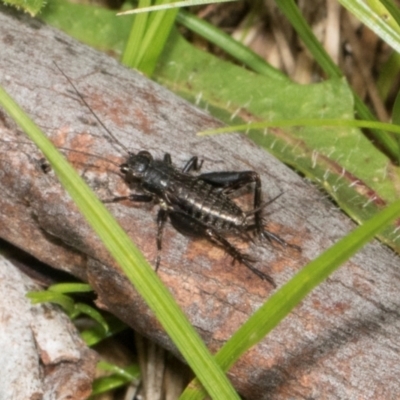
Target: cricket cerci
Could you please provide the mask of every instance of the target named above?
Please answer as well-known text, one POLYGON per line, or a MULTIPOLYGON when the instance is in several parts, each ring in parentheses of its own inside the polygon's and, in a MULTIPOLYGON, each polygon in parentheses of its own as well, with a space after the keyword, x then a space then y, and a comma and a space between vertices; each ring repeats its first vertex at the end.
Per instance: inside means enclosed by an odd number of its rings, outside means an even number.
POLYGON ((267 281, 275 287, 275 282, 270 276, 257 269, 254 265, 256 260, 245 254, 226 239, 226 235, 237 235, 249 240, 256 238, 276 242, 283 246, 297 247, 286 242, 280 237, 265 229, 263 225, 263 209, 279 196, 265 203, 262 202, 262 192, 261 181, 258 173, 254 171, 227 171, 199 173, 202 165, 197 156, 191 157, 182 168, 176 167, 172 162, 170 154, 166 153, 162 159, 156 159, 148 150, 142 150, 135 154, 126 149, 107 128, 94 112, 68 76, 57 66, 60 71, 74 89, 77 95, 108 134, 128 154, 125 162, 119 166, 120 170, 128 184, 136 182, 140 193, 133 193, 128 196, 116 197, 110 201, 130 200, 136 202, 155 202, 160 206, 157 217, 157 232, 156 239, 158 254, 156 262, 156 271, 160 264, 160 253, 162 246, 162 237, 165 224, 168 219, 176 230, 183 235, 200 238, 205 238, 214 244, 224 249, 232 258, 233 262, 238 261, 260 278, 267 281), (251 209, 247 211, 243 210, 233 199, 236 191, 246 186, 252 187, 253 193, 253 204, 251 209))

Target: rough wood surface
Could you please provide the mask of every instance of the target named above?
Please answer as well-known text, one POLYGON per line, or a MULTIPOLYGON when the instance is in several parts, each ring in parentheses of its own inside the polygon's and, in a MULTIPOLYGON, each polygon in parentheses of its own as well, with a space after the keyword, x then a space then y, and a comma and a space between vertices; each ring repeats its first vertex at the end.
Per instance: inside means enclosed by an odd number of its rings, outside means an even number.
MULTIPOLYGON (((138 74, 127 70, 108 57, 82 45, 28 17, 0 8, 0 82, 43 129, 57 146, 98 154, 119 164, 124 158, 54 66, 55 60, 72 79, 98 116, 126 146, 134 151, 145 149, 158 156, 170 151, 176 164, 181 165, 193 154, 204 157, 204 171, 253 169, 260 172, 265 193, 272 197, 283 191, 284 195, 270 207, 268 228, 302 248, 301 254, 293 250, 242 244, 249 254, 257 255, 259 268, 271 275, 280 286, 303 266, 354 227, 353 223, 334 208, 324 196, 290 170, 239 134, 205 138, 196 137, 197 131, 219 125, 218 121, 138 74)), ((245 355, 231 370, 230 377, 240 392, 248 399, 353 399, 392 399, 400 397, 399 335, 400 331, 398 258, 381 244, 374 241, 317 289, 270 335, 245 355)), ((176 351, 151 313, 114 265, 57 181, 52 171, 44 173, 40 165, 41 154, 30 145, 2 142, 0 148, 0 236, 53 266, 70 272, 93 285, 99 296, 98 302, 143 334, 167 348, 176 351)), ((271 294, 272 288, 239 265, 231 266, 231 260, 223 252, 203 241, 193 241, 180 235, 169 226, 166 231, 160 276, 212 351, 216 351, 247 318, 271 294)), ((151 262, 155 260, 156 210, 149 206, 126 203, 108 206, 151 262)), ((98 158, 65 151, 66 155, 102 199, 129 192, 114 166, 98 158)), ((0 113, 0 134, 2 140, 27 141, 9 118, 0 113)))
POLYGON ((2 366, 2 373, 0 379, 0 399, 55 399, 68 398, 77 400, 86 398, 90 395, 92 383, 95 376, 95 367, 97 363, 97 354, 87 347, 70 320, 59 307, 49 304, 32 305, 30 300, 25 296, 28 291, 40 290, 41 288, 25 275, 11 262, 0 255, 0 290, 2 297, 0 304, 0 362, 2 366))

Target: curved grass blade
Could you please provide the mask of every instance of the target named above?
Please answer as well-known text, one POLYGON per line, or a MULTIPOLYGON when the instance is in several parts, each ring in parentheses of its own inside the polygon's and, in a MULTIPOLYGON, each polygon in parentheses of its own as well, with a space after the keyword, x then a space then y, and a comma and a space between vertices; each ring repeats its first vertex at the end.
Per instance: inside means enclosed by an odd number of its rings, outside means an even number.
MULTIPOLYGON (((148 13, 143 13, 136 16, 132 23, 130 33, 123 53, 121 57, 121 62, 126 65, 133 68, 137 67, 139 63, 138 56, 141 47, 140 45, 142 38, 145 34, 148 17, 148 13)), ((150 0, 141 0, 139 4, 144 7, 151 4, 150 0)))
POLYGON ((174 8, 186 7, 193 6, 203 5, 213 3, 231 2, 235 0, 214 0, 216 1, 208 0, 187 0, 183 1, 175 1, 170 3, 150 6, 146 7, 140 7, 133 9, 117 13, 118 16, 126 15, 137 14, 145 12, 149 12, 167 10, 174 8))
MULTIPOLYGON (((342 6, 349 10, 353 15, 367 26, 379 36, 383 40, 399 53, 400 51, 400 28, 395 18, 391 14, 389 10, 383 5, 381 1, 347 0, 339 0, 342 6)), ((398 17, 398 10, 396 14, 398 17)))
POLYGON ((112 375, 102 377, 97 379, 93 382, 92 393, 90 399, 94 399, 94 396, 110 391, 128 384, 134 380, 140 380, 140 370, 137 364, 133 364, 125 368, 121 368, 117 366, 104 361, 100 361, 97 365, 97 368, 112 374, 112 375))
POLYGON ((30 291, 25 296, 31 300, 32 304, 47 303, 51 302, 57 304, 63 308, 65 312, 69 315, 73 313, 75 304, 73 299, 70 297, 60 293, 48 291, 30 291))
POLYGON ((400 135, 400 126, 395 124, 378 122, 378 121, 363 120, 331 119, 286 119, 284 120, 279 120, 263 121, 240 125, 235 125, 203 131, 198 133, 199 136, 203 136, 224 133, 230 132, 245 131, 252 129, 262 129, 276 127, 290 127, 301 126, 324 127, 337 127, 360 128, 370 128, 384 130, 390 132, 395 133, 400 135))
MULTIPOLYGON (((141 13, 135 17, 127 43, 123 54, 121 60, 127 66, 138 69, 145 74, 151 76, 156 66, 159 57, 164 48, 166 41, 173 26, 178 9, 168 9, 151 14, 145 13, 141 13)), ((150 0, 140 0, 139 7, 146 7, 151 5, 150 0)), ((165 1, 158 1, 158 3, 165 3, 165 1)))
POLYGON ((95 321, 99 324, 103 330, 106 336, 107 333, 108 335, 109 328, 107 323, 105 319, 101 313, 93 307, 90 306, 84 303, 75 303, 73 312, 69 318, 74 319, 83 314, 95 321))
POLYGON ((77 283, 73 282, 75 283, 59 283, 49 286, 47 290, 51 291, 65 294, 66 293, 84 293, 93 292, 93 288, 88 284, 84 283, 77 283))
POLYGON ((107 326, 108 328, 107 332, 99 325, 97 324, 91 327, 80 332, 81 337, 85 342, 87 346, 91 347, 102 341, 119 333, 123 331, 128 329, 128 326, 115 317, 111 315, 106 319, 107 326))

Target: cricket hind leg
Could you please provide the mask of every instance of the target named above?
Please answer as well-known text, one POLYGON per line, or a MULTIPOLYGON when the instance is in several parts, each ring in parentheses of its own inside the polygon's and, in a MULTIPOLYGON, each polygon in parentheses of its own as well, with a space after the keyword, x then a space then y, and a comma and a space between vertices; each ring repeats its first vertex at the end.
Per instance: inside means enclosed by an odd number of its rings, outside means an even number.
POLYGON ((175 211, 169 213, 170 220, 175 229, 184 235, 206 238, 212 243, 224 249, 234 260, 244 265, 252 272, 260 278, 269 282, 273 287, 277 287, 274 281, 269 275, 265 274, 257 269, 252 265, 255 261, 249 256, 242 253, 219 233, 214 229, 189 215, 182 212, 175 211))
POLYGON ((258 173, 254 171, 249 170, 247 171, 226 171, 206 173, 199 175, 199 178, 212 185, 223 190, 225 193, 230 193, 247 185, 253 183, 255 184, 253 194, 253 209, 250 213, 254 214, 254 218, 257 234, 260 235, 263 230, 262 219, 262 212, 264 207, 262 204, 261 181, 258 173))
MULTIPOLYGON (((262 228, 261 234, 258 234, 261 239, 265 239, 269 241, 271 244, 274 242, 278 243, 281 246, 287 248, 287 247, 292 248, 299 252, 301 252, 301 248, 298 246, 290 243, 286 241, 278 235, 271 232, 266 229, 262 228)), ((247 233, 252 231, 257 230, 257 226, 254 224, 250 225, 246 228, 247 233)))
POLYGON ((298 251, 302 251, 300 247, 287 242, 279 236, 271 232, 264 228, 264 219, 262 213, 263 210, 268 206, 274 202, 283 195, 283 191, 271 199, 266 202, 262 203, 258 209, 251 210, 246 213, 247 216, 250 216, 254 214, 254 220, 255 220, 253 224, 247 226, 246 230, 247 232, 256 231, 257 236, 262 239, 267 239, 270 243, 275 242, 284 247, 289 247, 294 249, 298 251), (257 212, 261 212, 260 216, 257 216, 257 212))

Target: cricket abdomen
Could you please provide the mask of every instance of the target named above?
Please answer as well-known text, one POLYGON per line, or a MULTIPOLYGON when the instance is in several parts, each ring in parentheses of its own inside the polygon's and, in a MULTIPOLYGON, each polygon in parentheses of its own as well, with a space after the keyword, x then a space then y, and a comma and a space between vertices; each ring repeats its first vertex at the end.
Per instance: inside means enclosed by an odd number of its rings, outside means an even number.
POLYGON ((214 187, 203 180, 194 178, 188 182, 182 183, 176 186, 175 200, 179 205, 180 210, 186 213, 196 219, 220 231, 225 231, 242 228, 246 222, 246 216, 239 206, 235 203, 219 189, 214 187))

